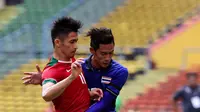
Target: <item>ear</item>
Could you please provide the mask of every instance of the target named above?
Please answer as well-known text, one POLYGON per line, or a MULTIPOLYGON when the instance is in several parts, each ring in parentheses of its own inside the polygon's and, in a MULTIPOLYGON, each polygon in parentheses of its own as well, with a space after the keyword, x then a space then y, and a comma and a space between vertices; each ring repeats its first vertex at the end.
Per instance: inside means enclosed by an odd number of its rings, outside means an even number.
POLYGON ((61 43, 60 39, 55 38, 57 39, 54 40, 55 46, 59 48, 61 44, 61 43))
POLYGON ((94 48, 90 47, 90 53, 94 55, 95 53, 95 52, 94 48))

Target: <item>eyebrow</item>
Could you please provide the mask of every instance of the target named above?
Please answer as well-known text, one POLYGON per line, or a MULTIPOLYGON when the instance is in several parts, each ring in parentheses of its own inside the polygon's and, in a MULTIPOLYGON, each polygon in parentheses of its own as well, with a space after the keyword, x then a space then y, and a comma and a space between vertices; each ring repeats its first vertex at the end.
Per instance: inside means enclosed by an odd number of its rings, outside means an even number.
MULTIPOLYGON (((109 52, 101 51, 103 53, 107 53, 109 52)), ((114 52, 114 50, 113 50, 108 53, 114 52)))
POLYGON ((73 39, 69 41, 78 41, 78 37, 77 39, 73 39))

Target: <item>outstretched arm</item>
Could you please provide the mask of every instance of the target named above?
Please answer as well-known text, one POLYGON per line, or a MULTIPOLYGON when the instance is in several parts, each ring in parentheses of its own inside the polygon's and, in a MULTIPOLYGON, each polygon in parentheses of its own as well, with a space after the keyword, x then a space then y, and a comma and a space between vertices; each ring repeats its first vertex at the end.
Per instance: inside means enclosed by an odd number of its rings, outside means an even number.
POLYGON ((23 84, 27 85, 31 84, 35 85, 39 85, 40 84, 41 86, 42 82, 42 72, 39 66, 40 65, 36 65, 37 72, 24 72, 25 75, 27 75, 22 78, 23 82, 23 84))

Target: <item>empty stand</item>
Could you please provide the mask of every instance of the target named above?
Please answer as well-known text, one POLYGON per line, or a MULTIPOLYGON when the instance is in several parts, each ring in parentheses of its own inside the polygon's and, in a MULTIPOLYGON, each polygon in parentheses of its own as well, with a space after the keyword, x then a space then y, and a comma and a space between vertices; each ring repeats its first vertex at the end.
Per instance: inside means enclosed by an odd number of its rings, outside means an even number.
POLYGON ((5 8, 0 10, 0 30, 4 30, 2 29, 7 26, 13 19, 17 18, 17 16, 20 16, 18 15, 24 12, 24 9, 22 7, 16 6, 9 6, 5 7, 5 8))
MULTIPOLYGON (((171 112, 174 112, 172 111, 171 102, 172 94, 179 88, 186 84, 187 82, 186 83, 185 73, 187 72, 180 72, 179 75, 173 74, 175 75, 170 75, 168 76, 166 81, 157 83, 157 85, 156 87, 152 87, 148 88, 146 92, 142 95, 135 98, 130 99, 125 103, 125 107, 122 110, 122 112, 128 112, 128 110, 133 110, 137 109, 141 111, 147 112, 152 111, 152 112, 158 110, 167 110, 171 112)), ((181 110, 179 107, 179 112, 181 112, 181 110)))
POLYGON ((200 47, 199 43, 200 39, 199 37, 200 35, 199 31, 200 25, 200 17, 199 15, 195 22, 193 19, 188 22, 185 23, 183 28, 182 28, 170 36, 166 37, 166 40, 163 40, 161 44, 158 43, 158 47, 156 44, 152 49, 151 51, 152 57, 156 62, 158 67, 167 68, 176 68, 178 69, 184 65, 184 67, 188 68, 192 66, 194 64, 200 64, 200 58, 199 60, 200 52, 200 47))
MULTIPOLYGON (((49 18, 50 17, 51 17, 63 8, 67 6, 72 0, 61 0, 57 1, 53 0, 42 0, 44 1, 36 0, 24 0, 24 2, 20 7, 24 8, 25 11, 18 16, 10 22, 7 26, 8 27, 4 27, 3 31, 0 34, 1 36, 5 36, 8 33, 12 32, 18 29, 24 25, 25 24, 35 24, 36 26, 36 27, 40 28, 42 27, 37 25, 41 25, 44 21, 44 20, 49 18), (57 5, 54 5, 55 4, 57 5)), ((39 29, 36 33, 37 36, 42 35, 39 33, 41 33, 39 29)))
POLYGON ((8 74, 4 76, 5 77, 1 80, 0 81, 0 112, 15 112, 13 111, 22 112, 44 112, 45 108, 47 107, 47 103, 42 99, 41 94, 41 86, 27 86, 23 85, 21 79, 23 76, 23 72, 28 71, 36 71, 35 64, 39 64, 41 67, 41 68, 45 66, 46 60, 34 60, 27 64, 22 65, 19 69, 13 70, 8 74))
POLYGON ((120 94, 121 97, 123 101, 125 101, 130 98, 136 98, 137 96, 146 92, 147 88, 151 87, 155 87, 158 82, 161 82, 166 81, 167 77, 171 75, 175 75, 170 73, 173 73, 177 71, 173 69, 157 69, 159 70, 154 70, 146 72, 145 75, 140 75, 136 76, 136 77, 134 81, 127 81, 127 85, 124 86, 120 94))
MULTIPOLYGON (((101 26, 107 27, 112 29, 115 37, 116 45, 119 46, 128 46, 132 47, 139 46, 146 46, 149 40, 147 39, 155 32, 156 32, 171 23, 178 18, 182 17, 187 13, 193 10, 200 2, 200 1, 194 0, 162 0, 163 1, 157 0, 127 0, 124 6, 120 6, 114 11, 109 14, 106 17, 102 18, 100 22, 95 25, 97 27, 103 27, 101 26)), ((87 38, 86 40, 80 39, 80 43, 83 44, 87 44, 87 38)))

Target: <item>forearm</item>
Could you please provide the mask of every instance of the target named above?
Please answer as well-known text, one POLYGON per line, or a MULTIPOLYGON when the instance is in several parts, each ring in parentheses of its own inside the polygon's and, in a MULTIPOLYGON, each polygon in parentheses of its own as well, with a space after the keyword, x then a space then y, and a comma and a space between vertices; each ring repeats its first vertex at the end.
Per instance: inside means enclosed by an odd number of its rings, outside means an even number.
POLYGON ((70 76, 65 79, 46 89, 44 90, 43 91, 42 95, 44 100, 47 101, 51 101, 62 94, 64 92, 65 88, 66 88, 73 82, 74 78, 73 78, 70 76))

